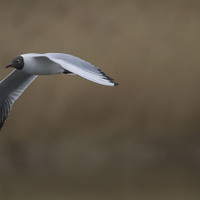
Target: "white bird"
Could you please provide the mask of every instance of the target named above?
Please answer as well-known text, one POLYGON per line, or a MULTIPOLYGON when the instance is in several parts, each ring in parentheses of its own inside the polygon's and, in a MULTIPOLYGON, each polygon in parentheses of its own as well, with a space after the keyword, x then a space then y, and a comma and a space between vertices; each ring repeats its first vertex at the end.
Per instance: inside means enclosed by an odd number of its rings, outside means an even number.
POLYGON ((60 73, 78 75, 84 78, 102 85, 113 86, 118 85, 111 78, 104 73, 98 68, 90 63, 79 58, 68 54, 56 53, 47 53, 43 54, 33 53, 23 54, 13 59, 10 65, 6 66, 6 68, 11 67, 15 68, 5 79, 0 82, 0 129, 1 129, 14 103, 23 92, 31 83, 38 75, 45 75, 62 74, 60 73))

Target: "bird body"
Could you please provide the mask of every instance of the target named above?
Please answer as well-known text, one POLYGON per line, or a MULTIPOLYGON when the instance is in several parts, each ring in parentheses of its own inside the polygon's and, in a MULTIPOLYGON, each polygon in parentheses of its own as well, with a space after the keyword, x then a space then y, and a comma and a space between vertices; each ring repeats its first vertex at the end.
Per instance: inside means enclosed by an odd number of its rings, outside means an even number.
POLYGON ((58 64, 56 62, 52 62, 48 57, 42 54, 36 54, 30 53, 32 54, 26 54, 20 55, 23 57, 24 61, 24 66, 22 69, 23 72, 33 75, 50 75, 63 73, 64 71, 63 67, 62 67, 58 64))
POLYGON ((12 72, 4 79, 0 83, 0 129, 1 129, 14 103, 23 92, 32 82, 39 75, 49 75, 65 73, 73 74, 78 75, 84 78, 102 85, 113 86, 118 85, 113 80, 98 68, 90 63, 79 58, 68 54, 58 53, 48 53, 44 54, 32 53, 27 54, 23 54, 13 59, 11 64, 10 64, 5 68, 12 67, 16 69, 12 72))

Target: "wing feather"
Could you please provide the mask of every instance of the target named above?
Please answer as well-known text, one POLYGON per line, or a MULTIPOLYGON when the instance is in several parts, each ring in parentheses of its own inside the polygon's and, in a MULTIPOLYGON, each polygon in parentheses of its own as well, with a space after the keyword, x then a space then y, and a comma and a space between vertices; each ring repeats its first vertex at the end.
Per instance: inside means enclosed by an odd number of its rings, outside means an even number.
POLYGON ((90 63, 79 58, 78 57, 67 54, 57 53, 46 53, 44 55, 54 62, 58 63, 60 65, 65 69, 84 78, 89 80, 100 84, 110 86, 114 86, 118 84, 114 82, 113 79, 108 76, 98 68, 90 63))
POLYGON ((0 82, 0 131, 2 127, 13 105, 15 101, 23 92, 37 76, 35 75, 30 75, 18 70, 15 70, 9 74, 5 79, 0 82))

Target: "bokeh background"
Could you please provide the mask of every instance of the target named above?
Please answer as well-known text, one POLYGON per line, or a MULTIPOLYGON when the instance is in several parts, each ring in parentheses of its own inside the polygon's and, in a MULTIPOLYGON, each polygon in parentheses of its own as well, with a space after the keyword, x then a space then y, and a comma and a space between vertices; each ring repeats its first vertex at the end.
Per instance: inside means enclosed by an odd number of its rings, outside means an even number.
POLYGON ((116 87, 106 87, 85 80, 77 76, 58 75, 38 77, 16 102, 0 134, 0 198, 5 200, 10 199, 70 199, 74 200, 81 199, 110 199, 139 199, 144 200, 173 199, 200 199, 200 89, 200 55, 200 2, 195 0, 120 0, 58 0, 54 1, 40 0, 0 0, 0 42, 1 64, 0 75, 1 80, 12 71, 4 68, 9 63, 11 59, 23 53, 31 53, 60 52, 72 54, 82 58, 98 66, 120 84, 116 87))

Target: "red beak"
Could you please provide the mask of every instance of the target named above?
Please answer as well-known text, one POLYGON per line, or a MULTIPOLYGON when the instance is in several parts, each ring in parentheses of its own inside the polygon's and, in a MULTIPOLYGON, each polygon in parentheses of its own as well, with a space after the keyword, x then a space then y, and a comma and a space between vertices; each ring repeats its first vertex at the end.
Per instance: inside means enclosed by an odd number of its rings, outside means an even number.
POLYGON ((5 68, 14 67, 10 64, 5 67, 5 68))

